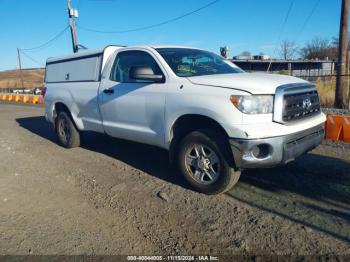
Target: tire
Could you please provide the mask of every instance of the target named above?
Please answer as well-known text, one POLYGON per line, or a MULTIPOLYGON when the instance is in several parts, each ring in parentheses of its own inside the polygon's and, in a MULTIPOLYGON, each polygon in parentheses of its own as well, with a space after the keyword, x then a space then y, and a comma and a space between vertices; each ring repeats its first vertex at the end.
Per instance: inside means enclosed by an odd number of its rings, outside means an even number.
POLYGON ((71 118, 66 112, 62 111, 63 112, 59 112, 57 117, 56 124, 56 132, 60 145, 61 145, 66 148, 72 148, 79 147, 80 145, 80 134, 76 127, 71 118))
POLYGON ((210 195, 223 193, 229 190, 238 182, 241 172, 234 167, 233 159, 232 155, 229 151, 229 147, 227 143, 227 139, 220 132, 212 131, 208 129, 202 129, 204 130, 195 131, 190 133, 181 141, 177 155, 177 160, 180 171, 185 178, 194 189, 199 192, 210 195))

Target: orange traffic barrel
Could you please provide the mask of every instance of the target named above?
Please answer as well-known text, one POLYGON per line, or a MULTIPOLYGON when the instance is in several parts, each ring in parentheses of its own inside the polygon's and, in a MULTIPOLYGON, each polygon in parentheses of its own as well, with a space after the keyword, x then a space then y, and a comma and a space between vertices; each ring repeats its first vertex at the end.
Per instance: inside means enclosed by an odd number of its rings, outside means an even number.
POLYGON ((28 103, 29 101, 29 96, 25 95, 23 98, 23 103, 28 103))
POLYGON ((337 141, 341 139, 341 135, 343 126, 343 116, 335 115, 327 115, 326 130, 326 139, 328 139, 337 141))
POLYGON ((39 101, 38 96, 33 96, 32 104, 33 103, 34 104, 38 104, 39 101))
POLYGON ((343 131, 343 141, 349 143, 350 143, 350 116, 344 116, 343 131))
POLYGON ((23 96, 21 95, 16 95, 15 97, 15 101, 18 102, 22 102, 23 100, 23 96))

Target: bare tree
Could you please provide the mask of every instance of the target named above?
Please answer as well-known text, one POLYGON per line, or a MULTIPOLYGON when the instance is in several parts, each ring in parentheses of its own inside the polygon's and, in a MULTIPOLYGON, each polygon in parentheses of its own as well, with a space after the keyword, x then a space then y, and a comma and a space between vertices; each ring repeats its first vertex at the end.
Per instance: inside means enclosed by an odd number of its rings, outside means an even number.
POLYGON ((243 51, 240 55, 241 56, 251 56, 251 52, 247 51, 243 51))
POLYGON ((314 37, 312 40, 307 43, 305 47, 300 50, 300 54, 303 59, 323 59, 327 58, 332 59, 336 59, 337 50, 334 46, 334 45, 336 41, 333 40, 333 44, 328 38, 314 37))
POLYGON ((295 42, 287 40, 285 40, 281 43, 280 48, 280 56, 285 60, 289 60, 294 59, 296 55, 298 52, 298 48, 295 43, 295 42))
MULTIPOLYGON (((332 40, 331 44, 332 46, 332 56, 329 58, 337 58, 338 56, 339 39, 338 37, 333 37, 332 40)), ((348 51, 350 51, 350 34, 348 37, 348 51)))

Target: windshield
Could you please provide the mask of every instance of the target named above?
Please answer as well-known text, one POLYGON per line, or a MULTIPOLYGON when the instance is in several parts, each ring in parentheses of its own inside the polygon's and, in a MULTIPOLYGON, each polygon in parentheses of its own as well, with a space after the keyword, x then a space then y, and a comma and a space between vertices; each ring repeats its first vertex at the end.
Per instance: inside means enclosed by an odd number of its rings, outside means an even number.
POLYGON ((206 51, 194 49, 178 48, 160 48, 156 49, 165 60, 177 76, 182 77, 187 77, 207 75, 222 74, 242 73, 243 71, 238 67, 233 64, 229 61, 216 54, 206 51))

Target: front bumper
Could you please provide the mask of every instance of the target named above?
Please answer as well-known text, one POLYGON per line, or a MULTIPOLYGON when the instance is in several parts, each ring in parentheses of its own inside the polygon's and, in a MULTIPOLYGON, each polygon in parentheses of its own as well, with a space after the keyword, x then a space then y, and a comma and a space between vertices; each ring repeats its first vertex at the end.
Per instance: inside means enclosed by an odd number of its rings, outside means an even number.
POLYGON ((233 154, 236 167, 241 168, 257 168, 272 167, 281 164, 287 163, 293 160, 297 157, 317 147, 322 141, 324 137, 324 125, 323 124, 295 133, 278 137, 258 139, 237 139, 231 138, 229 141, 233 154))

